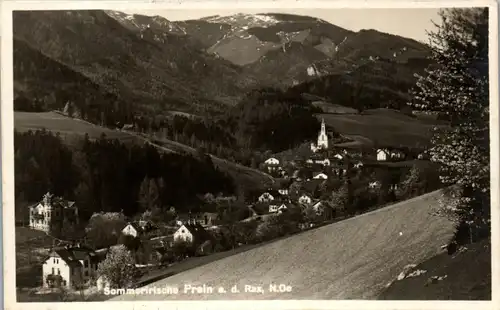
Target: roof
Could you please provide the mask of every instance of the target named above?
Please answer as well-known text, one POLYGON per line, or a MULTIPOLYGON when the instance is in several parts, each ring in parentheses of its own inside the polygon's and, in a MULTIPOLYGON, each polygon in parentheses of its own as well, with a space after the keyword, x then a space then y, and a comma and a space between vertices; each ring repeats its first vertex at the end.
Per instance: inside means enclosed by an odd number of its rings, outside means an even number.
POLYGON ((193 235, 193 236, 195 240, 199 241, 208 239, 210 235, 209 234, 203 227, 203 226, 197 223, 195 224, 188 224, 190 223, 182 225, 193 235))
POLYGON ((84 246, 74 247, 67 248, 65 247, 61 248, 57 248, 52 251, 47 259, 50 257, 59 257, 65 261, 68 266, 73 267, 82 267, 80 260, 83 260, 89 256, 91 260, 98 260, 98 256, 93 250, 89 248, 84 246))
POLYGON ((61 197, 54 197, 52 200, 52 204, 54 205, 56 204, 66 209, 73 208, 75 207, 75 202, 66 200, 61 197))
POLYGON ((137 232, 141 232, 143 230, 141 226, 138 223, 134 222, 130 222, 122 229, 124 229, 129 226, 132 226, 137 232))
POLYGON ((151 228, 155 226, 149 221, 140 220, 140 221, 131 222, 127 223, 127 224, 124 228, 128 226, 129 225, 133 227, 136 231, 140 233, 145 231, 149 229, 147 228, 151 228))

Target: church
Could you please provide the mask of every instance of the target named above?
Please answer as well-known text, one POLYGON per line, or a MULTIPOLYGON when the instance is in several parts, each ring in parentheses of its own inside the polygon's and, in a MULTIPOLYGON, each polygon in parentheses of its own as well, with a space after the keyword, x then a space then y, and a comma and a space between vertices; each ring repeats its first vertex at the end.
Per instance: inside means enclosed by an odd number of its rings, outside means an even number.
POLYGON ((316 153, 316 152, 320 150, 324 150, 328 149, 329 145, 328 144, 328 137, 325 124, 324 119, 322 119, 320 132, 319 132, 316 145, 315 143, 311 143, 311 150, 316 153))

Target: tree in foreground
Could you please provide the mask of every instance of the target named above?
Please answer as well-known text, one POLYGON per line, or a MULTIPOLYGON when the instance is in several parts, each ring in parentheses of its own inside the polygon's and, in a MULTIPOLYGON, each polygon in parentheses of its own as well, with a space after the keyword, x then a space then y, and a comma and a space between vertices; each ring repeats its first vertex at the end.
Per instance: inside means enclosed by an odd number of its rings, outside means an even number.
POLYGON ((130 251, 123 245, 119 245, 110 249, 105 260, 99 263, 97 272, 99 277, 102 276, 108 281, 111 288, 129 288, 133 283, 136 276, 136 271, 134 259, 130 251))
POLYGON ((466 9, 447 9, 440 12, 442 24, 437 26, 437 31, 429 34, 432 52, 432 58, 436 64, 427 68, 425 75, 419 76, 413 94, 413 100, 410 104, 416 109, 438 112, 447 116, 450 126, 436 129, 429 152, 431 160, 441 165, 440 176, 443 185, 450 185, 445 192, 446 209, 458 217, 458 227, 454 241, 461 243, 472 239, 471 232, 477 233, 481 231, 489 233, 490 213, 490 196, 489 117, 488 40, 488 8, 468 8, 466 9))

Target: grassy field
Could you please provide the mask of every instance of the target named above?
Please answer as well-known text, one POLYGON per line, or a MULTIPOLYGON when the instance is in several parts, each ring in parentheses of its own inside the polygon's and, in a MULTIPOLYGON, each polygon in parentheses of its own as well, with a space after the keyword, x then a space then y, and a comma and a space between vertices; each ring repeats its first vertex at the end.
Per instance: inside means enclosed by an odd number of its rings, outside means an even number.
POLYGON ((442 251, 441 246, 446 243, 453 234, 454 225, 445 218, 435 216, 430 213, 437 208, 440 190, 346 220, 305 232, 189 270, 148 285, 158 287, 166 285, 177 286, 182 290, 178 295, 119 296, 111 300, 218 299, 374 299, 383 291, 387 284, 395 278, 407 264, 417 264, 437 255, 442 251), (234 284, 240 288, 240 293, 224 294, 183 294, 182 289, 185 283, 195 285, 222 286, 229 290, 234 284), (284 293, 268 292, 268 287, 271 283, 291 285, 292 292, 284 293), (244 285, 262 285, 267 291, 263 294, 254 294, 243 291, 244 285))
POLYGON ((358 111, 352 108, 324 101, 314 101, 316 102, 312 102, 312 105, 316 107, 321 109, 324 113, 339 114, 354 114, 358 113, 358 111))
POLYGON ((370 141, 359 141, 363 144, 368 144, 366 143, 389 146, 404 146, 413 147, 419 145, 428 145, 432 136, 432 128, 441 123, 435 122, 425 121, 405 115, 397 111, 382 109, 364 111, 362 114, 320 114, 316 116, 320 119, 324 118, 326 124, 334 129, 341 134, 352 136, 356 141, 356 135, 363 139, 367 139, 370 141))
POLYGON ((15 231, 16 257, 16 272, 29 271, 33 265, 40 264, 44 258, 48 253, 47 249, 51 246, 54 239, 43 232, 24 227, 16 227, 15 231))
POLYGON ((52 245, 54 239, 43 232, 24 227, 15 227, 15 242, 16 246, 15 250, 16 254, 16 287, 36 287, 41 285, 42 277, 42 263, 49 253, 49 249, 52 245))
POLYGON ((55 112, 42 112, 38 113, 24 112, 14 112, 14 126, 17 131, 24 132, 30 130, 34 131, 44 129, 54 132, 59 132, 64 137, 70 138, 73 136, 82 136, 87 133, 91 139, 95 139, 100 137, 102 133, 106 134, 107 138, 114 139, 118 139, 125 142, 127 141, 136 142, 140 141, 138 138, 123 131, 109 129, 86 122, 86 121, 70 118, 55 112))
POLYGON ((36 230, 31 229, 26 227, 16 227, 15 232, 15 241, 16 245, 23 244, 36 238, 39 239, 39 238, 43 238, 47 236, 44 232, 36 230))
POLYGON ((378 298, 382 300, 491 300, 492 296, 492 290, 491 283, 492 279, 491 260, 491 244, 490 240, 486 240, 466 246, 466 250, 453 256, 444 253, 430 259, 416 266, 414 270, 426 270, 424 274, 419 276, 406 278, 400 281, 393 282, 378 298), (432 277, 442 277, 447 276, 443 280, 433 283, 428 280, 432 277))

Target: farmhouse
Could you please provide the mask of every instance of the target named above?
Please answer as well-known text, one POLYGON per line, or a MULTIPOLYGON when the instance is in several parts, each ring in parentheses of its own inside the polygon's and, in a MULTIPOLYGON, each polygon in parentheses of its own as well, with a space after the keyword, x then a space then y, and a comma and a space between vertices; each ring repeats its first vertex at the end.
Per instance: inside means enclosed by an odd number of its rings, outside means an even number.
POLYGON ((30 207, 30 223, 29 221, 30 228, 43 231, 47 233, 56 234, 60 232, 65 221, 72 223, 78 224, 79 218, 78 213, 78 209, 75 205, 75 202, 67 201, 59 197, 54 197, 54 195, 49 192, 43 196, 43 198, 41 202, 34 206, 30 207))
POLYGON ((378 148, 376 152, 377 161, 398 160, 403 159, 407 156, 406 155, 402 150, 394 148, 378 148))
POLYGON ((42 267, 43 279, 43 286, 46 287, 62 286, 70 288, 86 283, 92 277, 96 274, 98 262, 99 262, 98 257, 94 251, 88 248, 77 245, 74 247, 66 247, 53 250, 45 260, 42 267))
POLYGON ((199 224, 191 222, 183 225, 174 233, 173 238, 174 242, 179 241, 184 241, 186 242, 200 244, 205 241, 209 239, 207 231, 199 224))

